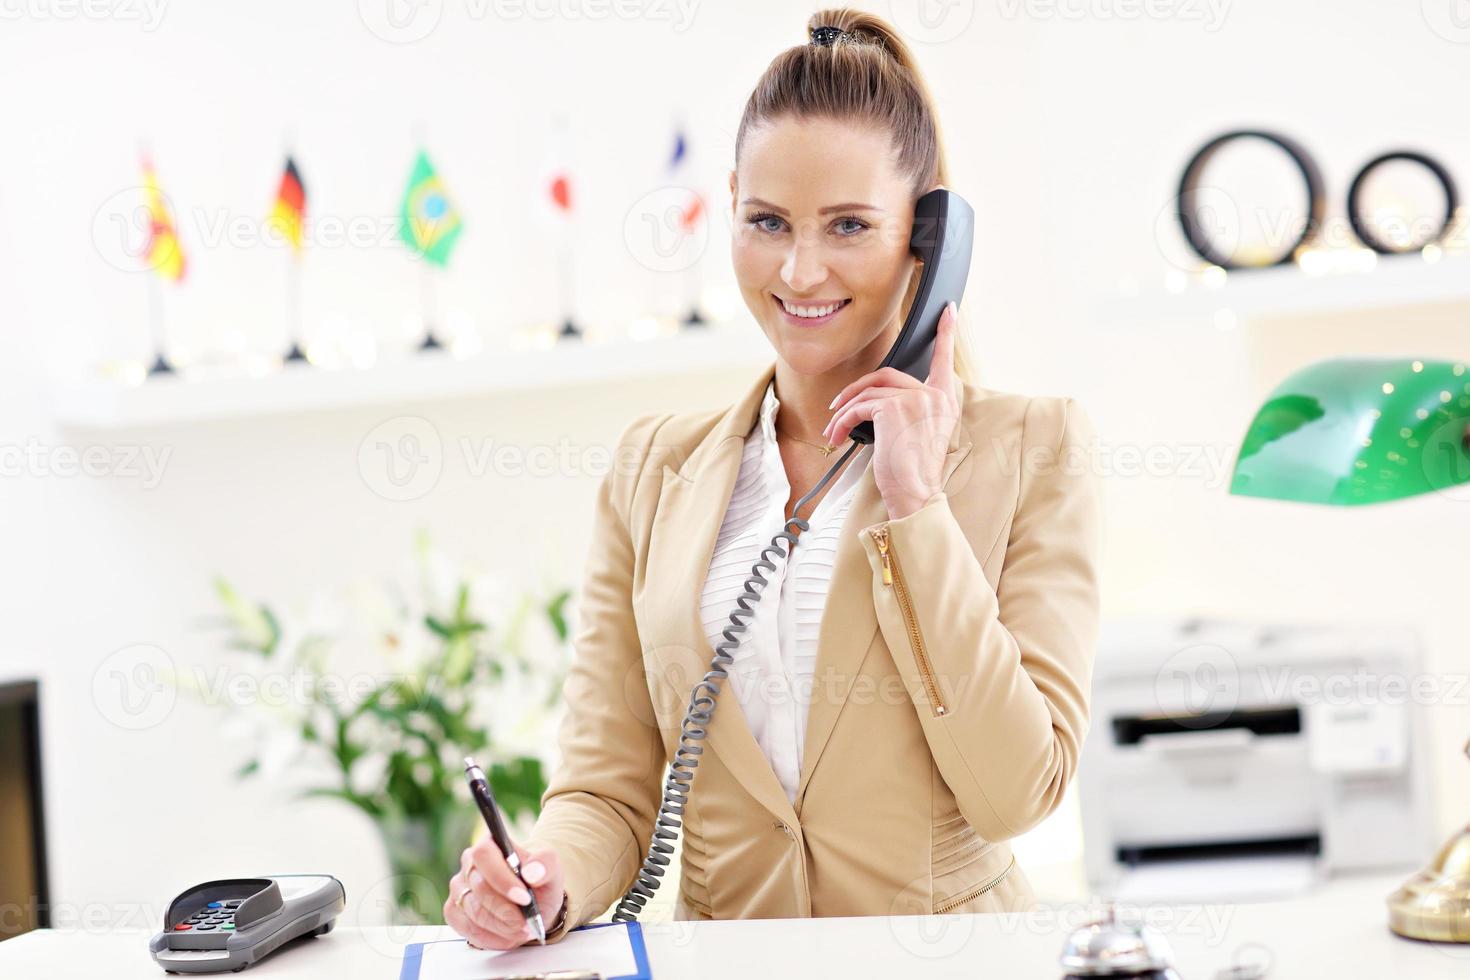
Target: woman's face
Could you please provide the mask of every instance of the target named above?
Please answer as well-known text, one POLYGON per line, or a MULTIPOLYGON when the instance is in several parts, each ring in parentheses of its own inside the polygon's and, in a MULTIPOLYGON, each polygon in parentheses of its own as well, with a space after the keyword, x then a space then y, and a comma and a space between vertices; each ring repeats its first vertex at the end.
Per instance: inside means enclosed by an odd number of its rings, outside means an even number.
POLYGON ((747 132, 738 168, 730 174, 733 208, 732 259, 743 297, 783 362, 802 375, 853 374, 874 370, 898 335, 902 301, 915 264, 908 247, 913 217, 910 184, 895 172, 891 139, 877 129, 819 118, 799 119, 784 117, 747 132))

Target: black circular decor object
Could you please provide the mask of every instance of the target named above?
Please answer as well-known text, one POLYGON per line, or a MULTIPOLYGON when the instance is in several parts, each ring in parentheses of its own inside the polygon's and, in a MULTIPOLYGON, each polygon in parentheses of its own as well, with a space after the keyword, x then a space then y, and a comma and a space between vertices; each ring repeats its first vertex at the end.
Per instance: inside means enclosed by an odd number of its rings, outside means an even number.
POLYGON ((1181 229, 1191 250, 1206 262, 1228 270, 1246 268, 1263 268, 1291 262, 1297 250, 1312 239, 1320 228, 1325 212, 1322 182, 1319 172, 1309 153, 1299 144, 1284 135, 1262 130, 1237 130, 1222 134, 1205 143, 1190 160, 1181 177, 1177 198, 1177 214, 1181 229), (1300 233, 1288 249, 1269 261, 1248 264, 1239 262, 1217 250, 1199 219, 1194 199, 1199 187, 1199 180, 1209 160, 1226 144, 1243 139, 1257 139, 1272 144, 1287 154, 1297 168, 1307 191, 1308 207, 1307 219, 1300 233))
POLYGON ((1355 234, 1362 243, 1379 254, 1400 254, 1417 250, 1425 244, 1440 242, 1447 236, 1458 205, 1456 186, 1448 171, 1436 160, 1422 153, 1411 151, 1391 151, 1372 159, 1360 169, 1350 185, 1347 202, 1348 215, 1355 234), (1366 180, 1374 170, 1387 163, 1402 161, 1418 164, 1433 174, 1440 184, 1445 196, 1445 207, 1439 226, 1431 237, 1423 244, 1397 247, 1377 236, 1371 224, 1361 215, 1359 207, 1361 193, 1366 180))

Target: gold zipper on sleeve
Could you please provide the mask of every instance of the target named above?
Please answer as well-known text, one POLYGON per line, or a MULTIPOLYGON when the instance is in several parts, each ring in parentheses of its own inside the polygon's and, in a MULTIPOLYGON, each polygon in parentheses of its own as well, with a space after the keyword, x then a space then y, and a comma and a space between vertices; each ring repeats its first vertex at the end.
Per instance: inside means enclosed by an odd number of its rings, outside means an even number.
POLYGON ((909 633, 912 648, 935 715, 946 715, 947 709, 940 695, 917 622, 895 553, 891 551, 888 525, 884 523, 871 530, 870 534, 876 543, 882 559, 883 581, 886 586, 894 587, 903 617, 909 633))
POLYGON ((935 908, 933 914, 943 914, 991 890, 1007 877, 1015 865, 1015 858, 1013 854, 1011 860, 1003 871, 989 881, 946 900, 935 908))

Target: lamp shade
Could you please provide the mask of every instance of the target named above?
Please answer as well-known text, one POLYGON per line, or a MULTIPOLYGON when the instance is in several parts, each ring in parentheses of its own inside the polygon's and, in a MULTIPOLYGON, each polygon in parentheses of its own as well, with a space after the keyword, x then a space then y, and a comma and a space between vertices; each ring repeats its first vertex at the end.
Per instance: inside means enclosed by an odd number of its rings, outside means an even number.
POLYGON ((1232 477, 1231 494, 1334 505, 1359 505, 1405 498, 1470 482, 1470 457, 1466 440, 1470 411, 1470 373, 1464 363, 1428 360, 1343 358, 1318 362, 1294 373, 1275 389, 1257 413, 1243 440, 1232 477))

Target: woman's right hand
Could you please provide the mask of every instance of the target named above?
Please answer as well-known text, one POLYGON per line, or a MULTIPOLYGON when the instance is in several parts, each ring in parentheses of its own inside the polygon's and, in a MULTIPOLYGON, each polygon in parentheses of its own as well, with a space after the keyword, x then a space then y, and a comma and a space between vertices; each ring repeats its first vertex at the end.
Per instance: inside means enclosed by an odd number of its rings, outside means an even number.
MULTIPOLYGON (((449 893, 444 909, 445 922, 472 944, 484 949, 507 950, 536 940, 534 928, 519 909, 528 899, 525 889, 512 871, 492 838, 487 836, 462 853, 460 871, 451 878, 449 893)), ((562 864, 552 849, 527 850, 516 845, 523 875, 532 888, 546 928, 551 929, 562 906, 564 896, 562 864)))

